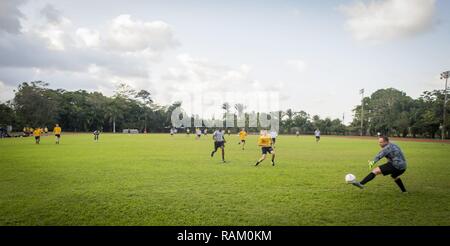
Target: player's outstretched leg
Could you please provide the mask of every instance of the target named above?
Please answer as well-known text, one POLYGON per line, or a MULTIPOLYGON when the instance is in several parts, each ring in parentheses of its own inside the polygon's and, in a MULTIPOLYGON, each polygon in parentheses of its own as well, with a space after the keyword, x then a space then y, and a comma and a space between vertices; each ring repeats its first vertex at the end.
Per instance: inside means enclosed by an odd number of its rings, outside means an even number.
POLYGON ((275 154, 273 151, 272 156, 272 166, 275 166, 275 154))
POLYGON ((358 182, 356 181, 352 182, 353 185, 359 188, 363 189, 365 184, 369 182, 375 178, 378 174, 381 174, 381 171, 379 167, 377 167, 371 171, 362 181, 358 182))
POLYGON ((218 149, 219 148, 217 144, 215 143, 214 149, 211 153, 211 156, 212 158, 217 151, 218 149))
POLYGON ((255 166, 258 166, 261 162, 265 160, 266 156, 266 154, 263 154, 261 158, 256 162, 255 166))
POLYGON ((353 181, 351 184, 361 189, 364 189, 364 184, 363 186, 360 182, 356 181, 353 181))
POLYGON ((220 148, 222 149, 222 160, 225 164, 225 154, 224 147, 220 148))

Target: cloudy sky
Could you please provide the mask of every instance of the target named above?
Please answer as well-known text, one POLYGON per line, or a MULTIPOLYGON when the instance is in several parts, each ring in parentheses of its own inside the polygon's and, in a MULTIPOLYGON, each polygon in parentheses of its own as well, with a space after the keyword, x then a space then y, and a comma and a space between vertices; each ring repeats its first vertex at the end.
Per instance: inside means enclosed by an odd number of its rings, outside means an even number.
MULTIPOLYGON (((166 104, 176 99, 178 95, 214 95, 221 100, 223 94, 234 95, 238 92, 248 93, 269 91, 279 94, 279 107, 305 111, 325 117, 341 118, 345 112, 345 122, 351 121, 353 106, 360 101, 359 89, 365 88, 367 95, 379 88, 395 87, 414 97, 419 96, 423 90, 444 89, 439 77, 440 72, 450 69, 450 1, 440 0, 362 0, 296 1, 181 1, 43 0, 0 0, 0 101, 11 99, 18 84, 24 81, 42 80, 50 83, 51 87, 72 90, 100 91, 111 96, 118 82, 125 82, 137 89, 148 89, 159 104, 166 104)), ((244 103, 248 96, 241 94, 244 103)))

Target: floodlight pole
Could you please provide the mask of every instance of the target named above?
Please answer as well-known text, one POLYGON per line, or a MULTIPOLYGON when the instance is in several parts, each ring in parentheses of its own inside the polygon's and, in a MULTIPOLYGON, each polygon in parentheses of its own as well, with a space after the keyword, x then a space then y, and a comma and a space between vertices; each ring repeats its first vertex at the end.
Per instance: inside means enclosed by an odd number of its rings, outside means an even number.
POLYGON ((363 136, 363 126, 364 110, 364 88, 360 90, 360 94, 362 95, 361 104, 361 131, 360 135, 363 136))
POLYGON ((446 113, 447 93, 448 89, 447 85, 449 76, 450 75, 450 71, 446 71, 446 72, 441 73, 441 79, 445 79, 444 100, 443 115, 442 132, 441 137, 443 141, 445 139, 446 125, 446 113))

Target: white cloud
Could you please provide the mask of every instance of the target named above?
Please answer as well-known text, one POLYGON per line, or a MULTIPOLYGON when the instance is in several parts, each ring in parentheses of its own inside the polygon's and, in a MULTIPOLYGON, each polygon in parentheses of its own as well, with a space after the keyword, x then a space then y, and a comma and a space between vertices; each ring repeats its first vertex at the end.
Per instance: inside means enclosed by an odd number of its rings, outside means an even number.
POLYGON ((435 0, 374 0, 367 2, 358 1, 353 4, 340 6, 339 9, 348 17, 346 24, 348 29, 356 40, 361 41, 368 41, 372 43, 379 43, 390 40, 416 35, 424 32, 430 29, 433 24, 433 18, 435 10, 435 0))
MULTIPOLYGON (((177 59, 180 65, 174 78, 184 77, 189 82, 188 85, 195 85, 199 89, 209 91, 219 91, 236 90, 241 87, 241 88, 250 86, 251 88, 254 81, 250 76, 251 68, 248 64, 242 64, 237 68, 230 68, 216 63, 205 58, 195 58, 187 54, 182 54, 177 57, 177 59)), ((166 79, 172 80, 171 76, 165 76, 166 79)), ((174 81, 172 82, 176 83, 178 82, 174 81)), ((172 73, 173 75, 173 68, 172 73)))
POLYGON ((188 113, 193 113, 210 117, 213 112, 217 116, 221 114, 220 106, 224 102, 229 102, 232 106, 236 103, 243 103, 248 106, 248 110, 255 110, 258 105, 254 105, 258 100, 258 93, 266 93, 270 92, 275 93, 283 88, 284 84, 279 81, 274 81, 258 80, 252 76, 253 68, 247 64, 242 64, 233 67, 229 67, 202 57, 194 57, 188 54, 179 54, 174 64, 166 70, 158 80, 157 102, 169 103, 179 100, 183 101, 183 107, 188 113), (200 96, 203 101, 202 107, 211 106, 213 111, 204 108, 198 109, 195 105, 200 96))
MULTIPOLYGON (((179 44, 170 25, 161 21, 148 21, 136 20, 128 15, 121 15, 94 28, 77 26, 72 20, 62 15, 62 12, 48 4, 39 8, 28 9, 25 18, 21 12, 16 16, 19 24, 20 33, 0 33, 0 68, 7 68, 11 71, 18 69, 33 71, 33 76, 40 80, 54 80, 49 82, 56 86, 64 88, 71 88, 75 78, 82 80, 78 84, 90 83, 87 88, 109 88, 120 82, 125 82, 137 88, 150 89, 151 83, 151 69, 160 61, 163 54, 179 44), (55 79, 59 84, 54 84, 55 79), (42 71, 36 74, 35 71, 42 71)), ((1 73, 0 78, 8 84, 17 84, 17 75, 1 73)), ((17 9, 17 4, 9 4, 17 9)), ((28 81, 31 77, 22 81, 28 81)), ((8 6, 10 10, 15 9, 8 6)), ((5 6, 4 2, 0 2, 5 6)))
POLYGON ((110 21, 108 28, 106 38, 109 47, 115 50, 126 52, 134 52, 149 49, 153 51, 161 51, 175 47, 178 45, 178 41, 174 37, 173 31, 170 25, 162 21, 158 21, 146 22, 132 19, 130 15, 121 15, 110 21))
POLYGON ((292 68, 299 72, 304 72, 306 70, 307 66, 306 62, 300 59, 291 59, 286 62, 287 65, 292 68))
POLYGON ((73 36, 74 26, 71 20, 63 16, 60 11, 55 9, 52 5, 48 4, 41 8, 37 17, 30 17, 21 19, 22 28, 21 31, 25 38, 36 41, 41 40, 45 42, 47 49, 57 51, 63 51, 70 46, 73 46, 74 42, 73 36))
POLYGON ((0 103, 4 102, 13 98, 14 96, 14 88, 5 84, 4 82, 0 80, 0 103))
POLYGON ((100 36, 99 32, 95 30, 91 30, 87 28, 78 28, 76 31, 76 33, 77 39, 80 46, 85 46, 89 48, 92 48, 99 47, 100 43, 100 36))
POLYGON ((70 33, 67 33, 67 30, 70 30, 72 28, 72 24, 70 20, 66 18, 62 17, 61 22, 49 22, 42 26, 34 29, 33 30, 38 36, 44 39, 48 42, 48 48, 54 50, 58 50, 60 51, 65 50, 68 45, 72 45, 73 40, 70 33))

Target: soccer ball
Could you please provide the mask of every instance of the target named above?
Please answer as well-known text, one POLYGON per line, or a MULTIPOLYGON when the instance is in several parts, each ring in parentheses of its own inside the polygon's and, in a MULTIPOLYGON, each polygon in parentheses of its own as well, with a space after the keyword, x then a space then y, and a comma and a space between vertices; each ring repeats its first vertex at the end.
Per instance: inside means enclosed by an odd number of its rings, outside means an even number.
POLYGON ((348 183, 350 183, 354 181, 355 181, 356 177, 352 174, 347 174, 345 177, 345 181, 348 183))

